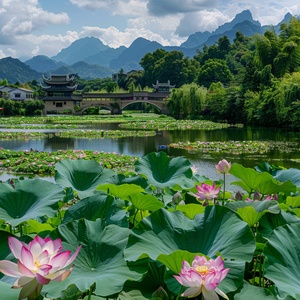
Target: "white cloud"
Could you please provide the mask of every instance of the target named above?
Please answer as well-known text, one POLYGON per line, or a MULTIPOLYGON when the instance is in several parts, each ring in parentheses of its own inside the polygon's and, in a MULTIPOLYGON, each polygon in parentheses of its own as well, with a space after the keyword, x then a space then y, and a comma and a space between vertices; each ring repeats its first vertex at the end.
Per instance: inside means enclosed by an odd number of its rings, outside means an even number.
POLYGON ((113 26, 106 28, 93 27, 85 26, 83 31, 80 33, 80 37, 91 36, 97 37, 105 44, 111 46, 109 47, 117 48, 123 45, 124 46, 129 47, 136 38, 142 37, 151 41, 156 41, 162 44, 167 45, 170 43, 160 35, 144 28, 128 28, 124 31, 121 31, 114 27, 113 26))
POLYGON ((224 13, 232 17, 233 17, 238 13, 246 9, 250 10, 253 16, 254 20, 258 20, 262 25, 276 25, 283 20, 284 16, 289 12, 293 15, 300 15, 300 5, 298 0, 287 0, 283 1, 265 0, 266 1, 256 0, 251 1, 243 0, 231 0, 228 4, 224 10, 224 13))
POLYGON ((76 40, 88 36, 94 36, 100 38, 103 42, 111 47, 128 46, 138 37, 143 37, 149 40, 158 42, 165 46, 170 45, 179 45, 186 40, 189 35, 201 31, 214 31, 218 26, 230 21, 239 13, 246 9, 251 10, 254 20, 259 20, 262 25, 269 24, 277 25, 283 18, 288 11, 294 15, 300 15, 300 5, 299 0, 268 0, 264 1, 258 0, 159 0, 61 0, 62 6, 72 8, 69 12, 71 17, 75 15, 71 22, 67 12, 53 13, 49 7, 54 6, 53 0, 48 0, 49 12, 40 5, 41 0, 0 0, 0 55, 18 57, 40 55, 54 56, 62 49, 67 47, 76 40), (51 32, 53 26, 59 30, 60 34, 51 32), (66 32, 65 26, 58 27, 70 23, 69 31, 66 32), (78 14, 81 22, 77 22, 78 14))
POLYGON ((179 24, 176 30, 176 34, 182 37, 188 36, 196 32, 202 32, 207 31, 211 32, 218 28, 218 27, 226 22, 230 21, 230 18, 221 12, 217 10, 209 11, 203 10, 203 11, 188 13, 184 15, 179 24))
POLYGON ((81 8, 92 9, 90 10, 101 9, 106 9, 110 11, 114 15, 133 15, 137 16, 146 11, 146 0, 70 0, 71 3, 81 8))
POLYGON ((0 6, 2 6, 1 12, 0 25, 1 30, 0 33, 0 45, 2 41, 12 37, 14 35, 18 36, 19 35, 30 34, 32 31, 44 28, 49 25, 58 25, 65 24, 69 22, 69 18, 66 13, 62 13, 56 14, 43 10, 40 6, 37 0, 30 0, 26 1, 22 0, 0 0, 0 6))
POLYGON ((81 8, 96 9, 101 8, 105 8, 111 6, 115 6, 118 2, 118 0, 70 0, 71 3, 81 8))
POLYGON ((186 1, 178 0, 149 0, 147 6, 149 10, 150 13, 154 15, 164 15, 180 13, 185 13, 189 12, 198 11, 201 9, 209 8, 213 8, 217 3, 217 1, 215 0, 184 0, 186 1))
POLYGON ((63 35, 48 35, 46 34, 37 36, 32 34, 26 35, 21 36, 16 39, 16 44, 14 48, 18 49, 13 52, 8 49, 4 52, 7 52, 7 56, 20 57, 24 56, 29 57, 40 55, 46 55, 50 57, 56 55, 60 50, 69 46, 73 42, 79 38, 79 35, 75 32, 70 31, 63 35))
POLYGON ((6 56, 2 50, 0 50, 0 59, 5 58, 7 55, 6 56))

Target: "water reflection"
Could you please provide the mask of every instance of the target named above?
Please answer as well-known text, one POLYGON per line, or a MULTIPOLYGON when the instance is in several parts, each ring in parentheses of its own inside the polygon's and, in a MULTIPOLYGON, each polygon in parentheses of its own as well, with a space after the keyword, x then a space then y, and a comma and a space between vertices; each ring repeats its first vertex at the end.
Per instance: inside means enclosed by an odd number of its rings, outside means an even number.
MULTIPOLYGON (((114 152, 126 155, 132 155, 141 157, 149 153, 157 150, 159 145, 168 145, 172 143, 191 141, 222 141, 233 140, 237 141, 252 140, 262 140, 300 142, 300 133, 286 131, 278 129, 273 129, 253 127, 237 128, 233 127, 220 130, 191 130, 159 131, 155 137, 131 137, 115 139, 106 138, 98 139, 80 139, 51 137, 46 134, 44 139, 38 140, 27 140, 23 141, 17 140, 10 140, 0 141, 0 147, 13 150, 28 150, 32 149, 40 151, 46 151, 51 152, 59 150, 68 150, 72 149, 79 150, 89 150, 109 152, 114 152)), ((168 148, 167 153, 172 156, 184 156, 191 160, 199 169, 201 175, 205 175, 214 180, 219 178, 215 171, 215 164, 221 159, 225 158, 231 162, 240 163, 247 167, 253 167, 261 162, 268 161, 269 163, 283 166, 287 168, 293 167, 300 168, 300 164, 291 161, 292 158, 300 158, 299 151, 290 153, 275 151, 265 154, 243 154, 237 155, 229 154, 225 156, 219 153, 212 154, 204 153, 200 153, 172 148, 168 148)), ((118 124, 101 124, 95 125, 91 124, 82 126, 82 129, 115 130, 119 129, 118 124)))

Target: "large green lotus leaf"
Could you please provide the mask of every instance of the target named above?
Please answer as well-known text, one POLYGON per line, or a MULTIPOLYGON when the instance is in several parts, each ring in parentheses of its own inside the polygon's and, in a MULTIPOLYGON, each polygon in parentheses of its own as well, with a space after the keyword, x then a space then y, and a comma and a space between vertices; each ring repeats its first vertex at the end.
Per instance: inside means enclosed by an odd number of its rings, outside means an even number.
POLYGON ((120 185, 110 184, 104 184, 97 186, 96 190, 101 190, 106 192, 106 193, 121 199, 124 200, 129 200, 129 197, 134 194, 144 192, 144 189, 137 185, 133 184, 124 184, 120 185))
POLYGON ((129 265, 124 259, 123 252, 128 240, 129 229, 120 227, 112 224, 107 226, 99 219, 92 221, 82 219, 58 226, 59 237, 62 237, 64 249, 68 249, 75 250, 78 245, 83 245, 74 262, 75 267, 71 274, 66 280, 59 283, 54 282, 45 286, 44 292, 48 292, 49 298, 58 298, 61 291, 71 284, 75 284, 80 291, 88 290, 92 284, 96 284, 95 293, 97 295, 103 297, 119 293, 122 289, 124 284, 129 278, 132 280, 140 280, 143 275, 147 270, 148 264, 148 260, 142 260, 133 265, 129 265))
POLYGON ((274 229, 280 226, 287 224, 296 223, 300 223, 300 219, 295 215, 291 213, 287 212, 285 212, 281 210, 279 214, 274 214, 268 213, 264 214, 260 220, 258 229, 260 234, 264 237, 268 237, 272 233, 274 229))
POLYGON ((182 267, 182 261, 186 261, 190 263, 190 266, 196 255, 202 256, 204 254, 198 253, 193 253, 186 251, 178 250, 168 255, 164 254, 159 255, 157 259, 157 260, 165 265, 169 269, 175 273, 179 273, 182 267))
MULTIPOLYGON (((166 270, 165 266, 156 262, 152 261, 149 263, 149 267, 147 273, 140 282, 128 280, 125 284, 123 290, 117 298, 121 300, 129 299, 134 300, 153 299, 153 295, 165 292, 164 291, 163 288, 165 285, 164 279, 166 270)), ((166 297, 161 299, 167 299, 166 297)))
POLYGON ((287 224, 276 228, 273 232, 267 239, 267 243, 264 249, 265 261, 265 277, 271 280, 276 286, 280 297, 291 296, 296 299, 300 299, 299 281, 300 275, 300 223, 295 223, 291 224, 287 224))
MULTIPOLYGON (((83 300, 107 300, 107 298, 105 298, 97 296, 91 295, 92 296, 87 295, 89 296, 85 296, 83 300)), ((68 300, 70 299, 65 299, 68 300)))
POLYGON ((90 197, 85 198, 71 206, 66 212, 63 219, 63 223, 67 223, 71 221, 76 220, 83 218, 94 221, 99 218, 103 220, 107 224, 113 224, 118 225, 122 227, 128 227, 128 224, 126 212, 118 204, 113 197, 106 194, 99 194, 94 195, 90 197))
POLYGON ((300 187, 300 171, 299 169, 291 168, 290 169, 284 170, 279 170, 274 177, 277 180, 283 182, 289 180, 298 187, 300 187))
POLYGON ((234 300, 275 300, 277 299, 268 289, 252 285, 245 281, 244 281, 243 285, 239 290, 239 292, 235 293, 234 298, 234 300))
POLYGON ((255 202, 235 201, 237 202, 232 202, 227 204, 226 207, 227 207, 239 214, 244 221, 247 222, 250 227, 257 223, 260 219, 265 213, 269 212, 273 214, 279 214, 281 210, 280 209, 277 201, 261 201, 255 202))
POLYGON ((128 184, 135 184, 145 189, 147 186, 148 185, 146 179, 138 175, 134 176, 126 176, 122 174, 116 174, 108 179, 107 182, 112 184, 119 185, 127 183, 128 184))
POLYGON ((43 232, 50 232, 55 229, 48 223, 41 223, 36 220, 33 220, 31 219, 27 221, 26 232, 28 234, 33 234, 31 233, 39 234, 43 232))
POLYGON ((244 188, 247 192, 256 191, 264 195, 275 194, 281 192, 289 194, 296 191, 296 186, 289 180, 283 183, 281 182, 277 182, 272 175, 266 172, 261 173, 254 170, 255 169, 247 168, 239 164, 233 164, 229 172, 234 176, 241 179, 243 182, 233 182, 230 184, 234 184, 244 188))
POLYGON ((168 157, 165 152, 161 151, 162 152, 156 152, 150 153, 142 158, 135 162, 135 169, 137 173, 142 174, 146 176, 149 184, 161 189, 178 185, 185 188, 189 188, 194 186, 194 183, 192 179, 192 175, 191 165, 190 161, 185 158, 181 157, 172 158, 168 157))
POLYGON ((98 162, 94 160, 84 160, 81 159, 77 160, 64 160, 59 162, 55 164, 55 181, 63 187, 65 188, 70 187, 77 191, 79 198, 83 199, 84 198, 93 195, 94 192, 97 186, 101 184, 106 183, 106 180, 116 174, 111 170, 102 168, 98 162))
POLYGON ((62 292, 61 296, 59 300, 76 300, 80 299, 81 294, 82 294, 77 287, 73 284, 68 287, 68 288, 63 291, 62 292))
POLYGON ((179 205, 176 206, 176 210, 183 212, 189 219, 194 219, 194 218, 197 214, 201 214, 204 213, 205 207, 205 206, 199 204, 189 203, 191 204, 179 205))
POLYGON ((144 211, 144 210, 153 211, 154 211, 163 207, 165 205, 154 196, 149 194, 145 194, 139 193, 140 194, 135 194, 129 197, 129 201, 133 204, 136 209, 144 211))
POLYGON ((295 208, 299 208, 300 206, 300 196, 298 196, 292 197, 290 196, 286 198, 286 205, 288 205, 290 207, 295 208))
POLYGON ((29 179, 25 180, 16 181, 14 186, 7 183, 0 183, 0 219, 4 220, 13 226, 17 226, 21 223, 30 219, 37 219, 40 217, 45 216, 51 217, 57 212, 58 206, 58 201, 64 199, 64 191, 59 185, 40 179, 29 179))
POLYGON ((220 254, 226 259, 226 266, 231 268, 230 274, 228 274, 229 279, 225 288, 228 291, 236 289, 240 283, 243 277, 244 267, 246 261, 251 261, 255 248, 255 243, 253 235, 247 224, 243 221, 233 212, 226 207, 218 206, 207 206, 203 215, 196 215, 193 220, 188 219, 184 214, 178 211, 169 212, 164 209, 157 210, 148 217, 141 221, 132 231, 129 237, 128 244, 125 250, 125 258, 130 261, 134 261, 146 255, 155 260, 162 254, 168 255, 177 250, 184 250, 193 253, 201 253, 213 258, 220 254))
POLYGON ((283 167, 271 164, 271 165, 267 162, 263 162, 253 168, 259 172, 265 172, 269 173, 273 176, 274 176, 278 173, 277 172, 283 169, 283 167))
MULTIPOLYGON (((232 165, 229 172, 234 176, 242 180, 242 181, 245 185, 245 188, 247 192, 254 191, 256 190, 257 180, 258 172, 251 168, 247 168, 239 164, 232 164, 232 165)), ((236 182, 232 182, 232 184, 236 184, 236 182)))
MULTIPOLYGON (((11 251, 8 245, 8 237, 12 235, 11 233, 4 231, 0 231, 0 260, 3 260, 7 258, 7 257, 11 252, 11 251)), ((0 272, 0 278, 2 274, 0 272)))
POLYGON ((19 293, 20 293, 20 289, 13 289, 11 285, 4 282, 0 281, 0 294, 1 299, 6 300, 14 300, 18 299, 19 293))

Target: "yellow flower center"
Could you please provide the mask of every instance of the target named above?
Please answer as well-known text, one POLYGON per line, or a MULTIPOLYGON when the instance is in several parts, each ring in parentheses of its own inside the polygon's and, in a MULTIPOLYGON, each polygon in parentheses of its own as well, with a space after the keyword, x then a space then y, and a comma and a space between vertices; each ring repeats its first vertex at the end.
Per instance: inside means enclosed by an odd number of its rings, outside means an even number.
POLYGON ((205 276, 208 271, 209 270, 207 266, 197 266, 195 269, 197 273, 199 273, 201 276, 205 276))
POLYGON ((38 268, 40 267, 40 265, 38 261, 34 261, 34 265, 38 268))

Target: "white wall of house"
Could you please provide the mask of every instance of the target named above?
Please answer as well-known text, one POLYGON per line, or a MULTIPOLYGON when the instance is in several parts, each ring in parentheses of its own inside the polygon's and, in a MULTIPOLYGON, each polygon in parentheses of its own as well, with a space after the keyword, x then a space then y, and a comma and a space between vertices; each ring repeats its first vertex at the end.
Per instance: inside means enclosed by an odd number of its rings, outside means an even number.
POLYGON ((8 93, 9 97, 9 99, 17 101, 21 101, 33 99, 33 91, 31 90, 26 89, 22 88, 17 88, 1 87, 0 85, 0 91, 8 93))

